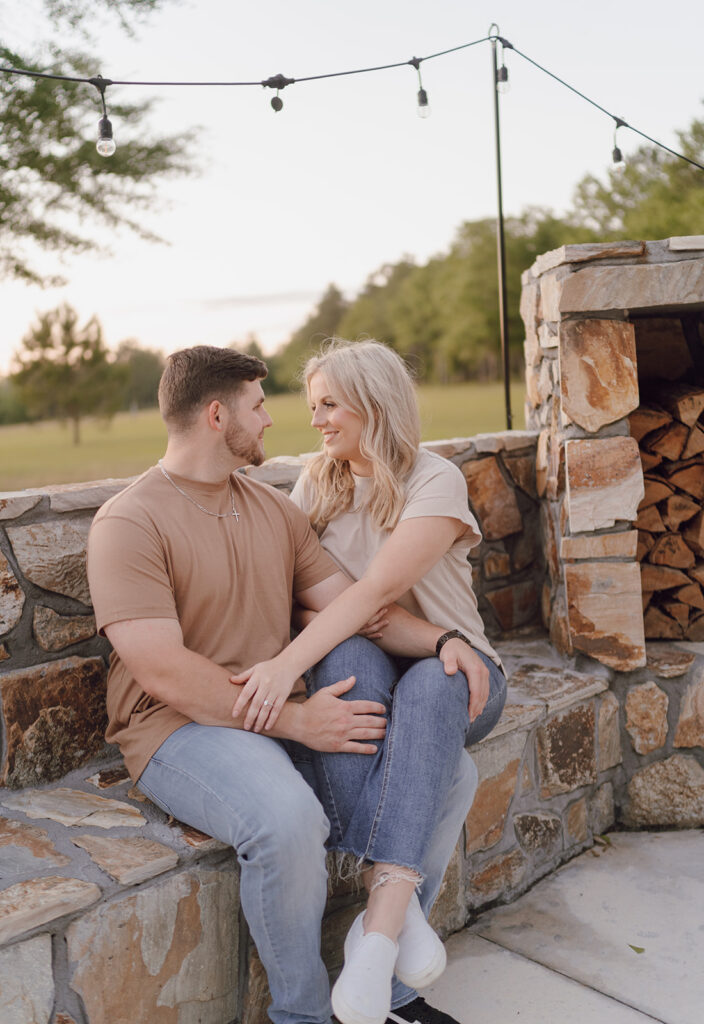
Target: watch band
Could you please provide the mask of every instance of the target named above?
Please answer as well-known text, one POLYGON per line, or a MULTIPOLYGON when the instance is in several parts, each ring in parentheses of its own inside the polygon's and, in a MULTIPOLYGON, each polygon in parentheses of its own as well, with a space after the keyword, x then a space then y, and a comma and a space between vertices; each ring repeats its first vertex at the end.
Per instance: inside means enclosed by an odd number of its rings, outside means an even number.
POLYGON ((451 639, 456 638, 461 640, 471 647, 471 642, 460 630, 454 629, 443 633, 438 639, 436 643, 435 652, 436 657, 439 657, 441 650, 445 643, 451 639))

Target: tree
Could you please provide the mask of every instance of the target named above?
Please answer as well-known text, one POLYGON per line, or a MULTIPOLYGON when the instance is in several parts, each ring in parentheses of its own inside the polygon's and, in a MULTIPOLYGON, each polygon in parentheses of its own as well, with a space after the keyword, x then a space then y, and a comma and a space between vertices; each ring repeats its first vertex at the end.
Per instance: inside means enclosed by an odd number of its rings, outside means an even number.
MULTIPOLYGON (((190 134, 158 137, 144 123, 153 103, 117 103, 106 90, 109 112, 119 144, 116 153, 109 160, 98 155, 95 148, 97 121, 102 112, 98 90, 89 84, 22 77, 2 73, 0 77, 0 221, 4 227, 0 247, 0 275, 42 285, 60 283, 60 276, 42 274, 36 267, 37 250, 80 253, 98 246, 79 225, 82 220, 115 227, 124 224, 144 238, 156 237, 142 227, 136 214, 153 201, 157 178, 189 170, 190 134)), ((53 26, 67 26, 87 38, 86 20, 98 5, 113 11, 128 31, 134 18, 158 8, 159 0, 72 0, 42 0, 53 26)), ((48 45, 33 54, 20 53, 4 45, 0 37, 0 62, 1 66, 80 77, 95 77, 98 68, 95 55, 48 45)))
POLYGON ((158 387, 165 363, 164 355, 161 351, 140 347, 135 340, 130 339, 119 343, 115 361, 116 365, 125 369, 124 408, 132 410, 155 407, 158 401, 158 387))
MULTIPOLYGON (((348 304, 335 284, 330 284, 313 312, 304 323, 292 336, 289 341, 274 357, 270 357, 266 360, 275 383, 279 390, 295 388, 304 362, 321 344, 324 340, 337 334, 348 304)), ((270 391, 275 389, 274 384, 270 384, 270 391)))
POLYGON ((38 321, 23 338, 23 349, 14 356, 18 368, 10 378, 29 413, 35 419, 57 418, 71 421, 73 444, 80 443, 80 419, 87 415, 96 414, 109 419, 122 405, 127 378, 127 369, 110 359, 104 343, 101 325, 95 316, 79 329, 77 312, 66 304, 38 316, 38 321))
MULTIPOLYGON (((574 196, 575 217, 583 224, 593 229, 601 239, 653 239, 690 234, 704 225, 704 172, 655 146, 643 145, 630 157, 622 171, 610 170, 604 182, 589 174, 578 185, 574 196)), ((704 164, 704 121, 694 120, 687 131, 677 133, 678 147, 683 154, 704 164)))

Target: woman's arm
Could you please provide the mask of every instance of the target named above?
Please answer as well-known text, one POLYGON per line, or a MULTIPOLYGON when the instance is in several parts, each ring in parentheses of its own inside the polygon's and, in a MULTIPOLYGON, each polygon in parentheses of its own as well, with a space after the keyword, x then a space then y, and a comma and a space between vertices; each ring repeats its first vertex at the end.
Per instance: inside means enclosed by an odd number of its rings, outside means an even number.
MULTIPOLYGON (((421 579, 443 556, 465 529, 465 525, 455 518, 434 516, 405 519, 394 529, 359 580, 344 589, 328 603, 332 595, 326 581, 295 595, 301 604, 319 613, 280 655, 232 678, 244 687, 232 713, 239 714, 249 705, 245 719, 245 728, 270 728, 296 679, 342 641, 355 633, 381 608, 389 606, 421 579)), ((433 648, 423 653, 435 653, 433 648)))

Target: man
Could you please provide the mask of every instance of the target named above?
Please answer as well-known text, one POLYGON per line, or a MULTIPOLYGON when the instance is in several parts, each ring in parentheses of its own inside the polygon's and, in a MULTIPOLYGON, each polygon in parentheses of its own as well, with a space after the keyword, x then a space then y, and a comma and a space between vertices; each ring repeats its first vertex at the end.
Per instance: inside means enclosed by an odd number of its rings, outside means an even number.
MULTIPOLYGON (((88 548, 88 574, 98 626, 114 646, 108 682, 108 740, 119 744, 131 775, 145 794, 168 813, 234 846, 241 866, 241 904, 267 974, 272 995, 271 1018, 276 1024, 326 1024, 330 1017, 328 978, 320 956, 320 924, 327 894, 324 845, 329 825, 313 792, 295 768, 280 740, 290 740, 316 750, 373 754, 385 735, 384 704, 341 697, 354 687, 354 676, 339 681, 308 699, 287 701, 273 729, 264 735, 244 730, 244 715, 232 718, 238 692, 229 676, 279 653, 288 642, 292 599, 317 612, 331 602, 349 583, 321 548, 304 515, 282 494, 234 470, 264 461, 263 432, 272 422, 264 408, 265 363, 230 350, 200 346, 171 355, 160 385, 158 402, 169 433, 165 458, 102 507, 92 526, 88 548)), ((433 884, 437 890, 464 812, 466 792, 447 813, 447 838, 438 844, 433 884)), ((410 991, 401 998, 411 1008, 421 1004, 410 991)), ((451 1019, 434 1011, 436 1021, 451 1019)))

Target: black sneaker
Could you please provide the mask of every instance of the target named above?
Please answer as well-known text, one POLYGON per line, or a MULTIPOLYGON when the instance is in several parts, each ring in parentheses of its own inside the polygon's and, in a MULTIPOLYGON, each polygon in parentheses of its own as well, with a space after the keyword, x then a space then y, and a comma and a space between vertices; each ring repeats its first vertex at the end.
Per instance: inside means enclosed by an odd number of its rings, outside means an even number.
POLYGON ((385 1024, 459 1024, 459 1022, 448 1014, 429 1005, 423 998, 419 996, 409 1003, 390 1012, 385 1024))

